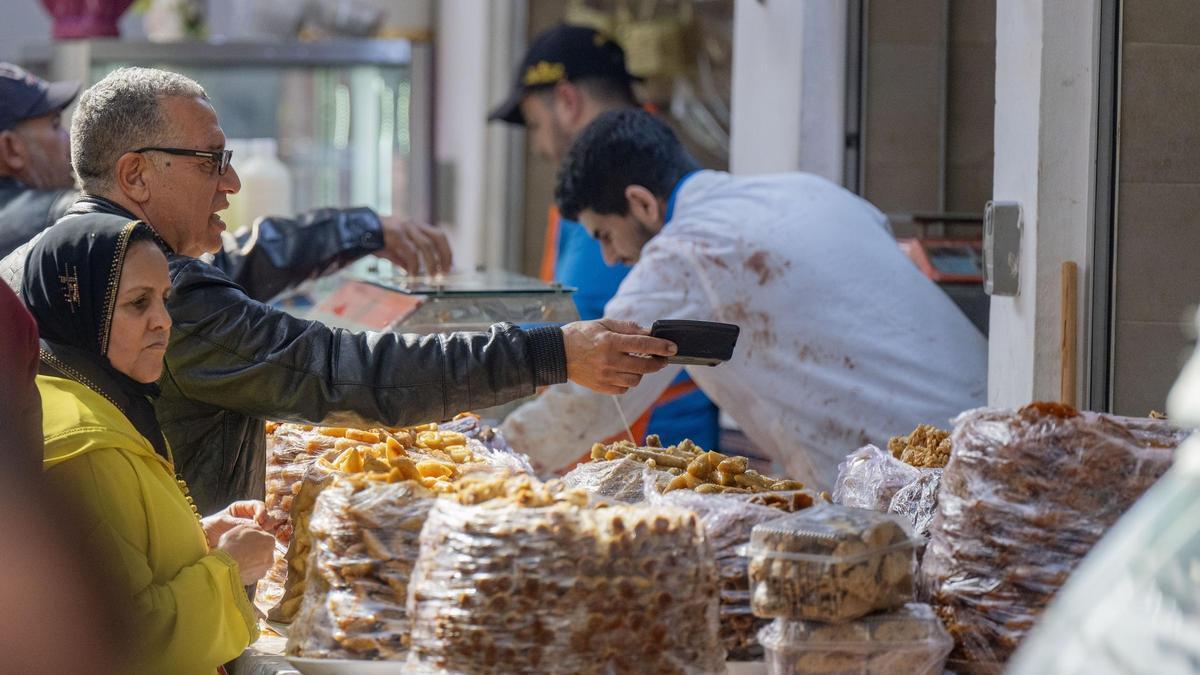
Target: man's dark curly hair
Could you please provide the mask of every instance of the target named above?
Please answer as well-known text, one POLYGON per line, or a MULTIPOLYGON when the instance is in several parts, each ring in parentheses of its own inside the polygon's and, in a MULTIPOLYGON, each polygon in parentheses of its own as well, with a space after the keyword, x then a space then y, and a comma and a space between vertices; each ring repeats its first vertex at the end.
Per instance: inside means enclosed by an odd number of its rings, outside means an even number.
POLYGON ((625 215, 629 212, 624 190, 631 185, 642 186, 661 199, 667 199, 678 181, 698 166, 685 150, 669 127, 654 115, 638 109, 623 109, 603 113, 585 128, 573 143, 557 176, 556 199, 562 217, 576 221, 580 212, 586 210, 605 215, 625 215))

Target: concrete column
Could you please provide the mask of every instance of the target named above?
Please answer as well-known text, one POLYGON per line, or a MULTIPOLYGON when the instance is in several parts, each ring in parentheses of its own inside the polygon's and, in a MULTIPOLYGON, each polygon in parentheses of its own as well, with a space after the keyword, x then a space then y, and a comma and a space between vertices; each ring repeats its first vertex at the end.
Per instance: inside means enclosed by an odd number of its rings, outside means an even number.
POLYGON ((737 0, 735 5, 731 137, 731 170, 736 173, 760 173, 801 170, 819 174, 841 184, 843 176, 847 4, 845 0, 824 0, 816 2, 737 0))
MULTIPOLYGON (((1016 406, 1038 399, 1058 400, 1060 391, 1061 353, 1060 266, 1069 259, 1079 264, 1081 283, 1090 278, 1089 241, 1092 233, 1099 0, 1023 0, 997 3, 997 25, 994 199, 1019 201, 1023 209, 1024 229, 1020 253, 1020 289, 1017 296, 992 298, 989 349, 989 405, 1016 406)), ((1082 356, 1090 288, 1080 288, 1078 354, 1082 356)))

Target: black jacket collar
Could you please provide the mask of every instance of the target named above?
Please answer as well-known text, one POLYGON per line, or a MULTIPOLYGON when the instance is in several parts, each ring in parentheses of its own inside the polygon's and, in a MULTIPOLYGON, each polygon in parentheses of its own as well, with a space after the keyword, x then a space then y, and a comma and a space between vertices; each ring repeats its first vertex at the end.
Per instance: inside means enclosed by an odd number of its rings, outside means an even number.
MULTIPOLYGON (((115 215, 134 220, 139 220, 137 216, 121 205, 104 197, 83 193, 63 216, 94 214, 104 214, 115 215)), ((146 223, 155 232, 155 239, 168 258, 175 255, 174 250, 160 237, 152 224, 146 223)))
POLYGON ((83 193, 79 198, 70 208, 65 215, 78 215, 94 213, 103 213, 122 216, 131 220, 139 220, 134 214, 124 207, 108 199, 102 197, 83 193))

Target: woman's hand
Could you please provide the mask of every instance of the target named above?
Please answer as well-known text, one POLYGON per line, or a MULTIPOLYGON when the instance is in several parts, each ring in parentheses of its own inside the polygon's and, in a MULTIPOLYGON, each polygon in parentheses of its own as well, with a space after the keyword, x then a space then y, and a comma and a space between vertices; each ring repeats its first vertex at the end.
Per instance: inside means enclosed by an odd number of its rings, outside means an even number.
POLYGON ((224 551, 237 562, 242 585, 247 586, 257 583, 274 564, 275 540, 273 536, 252 522, 243 520, 241 524, 236 525, 220 536, 216 548, 224 551))
POLYGON ((244 500, 231 503, 225 511, 235 518, 244 519, 253 521, 263 529, 272 533, 283 521, 270 515, 263 501, 257 500, 244 500))
POLYGON ((282 522, 269 514, 263 502, 256 500, 245 500, 232 503, 221 511, 202 519, 201 523, 210 549, 218 547, 218 542, 223 535, 238 525, 251 523, 272 534, 282 522))

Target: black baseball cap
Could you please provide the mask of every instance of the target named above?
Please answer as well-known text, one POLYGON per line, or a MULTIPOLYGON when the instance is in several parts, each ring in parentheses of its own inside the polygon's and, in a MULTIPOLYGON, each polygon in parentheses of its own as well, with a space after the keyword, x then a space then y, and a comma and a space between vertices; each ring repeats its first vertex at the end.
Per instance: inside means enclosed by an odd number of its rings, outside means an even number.
POLYGON ((81 84, 77 82, 48 82, 11 63, 0 62, 0 131, 11 129, 22 121, 64 109, 75 99, 81 88, 81 84))
POLYGON ((589 77, 608 78, 633 82, 643 79, 629 73, 626 67, 624 51, 611 37, 590 27, 559 24, 536 37, 528 49, 517 70, 513 90, 505 101, 490 113, 488 120, 500 120, 511 124, 524 125, 525 121, 520 109, 520 104, 524 96, 531 91, 552 86, 563 80, 569 81, 589 77))

